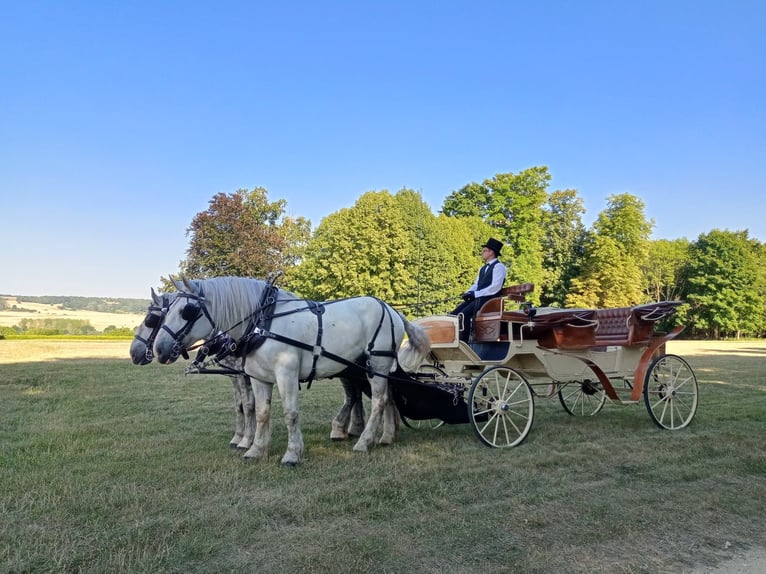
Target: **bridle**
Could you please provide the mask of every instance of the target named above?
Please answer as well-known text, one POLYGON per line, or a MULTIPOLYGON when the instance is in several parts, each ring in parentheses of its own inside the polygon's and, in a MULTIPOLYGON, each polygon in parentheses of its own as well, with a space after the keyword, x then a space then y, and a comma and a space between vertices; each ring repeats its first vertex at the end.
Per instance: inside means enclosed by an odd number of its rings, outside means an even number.
MULTIPOLYGON (((216 331, 216 326, 205 305, 205 298, 200 289, 200 295, 184 292, 179 292, 175 301, 171 302, 171 306, 175 304, 182 299, 186 299, 187 301, 180 313, 182 319, 186 321, 185 325, 178 331, 174 332, 164 321, 164 315, 160 327, 170 335, 174 342, 171 352, 171 358, 176 359, 180 355, 189 360, 188 349, 181 343, 182 339, 188 335, 196 322, 203 316, 207 319, 211 327, 211 334, 216 331)), ((165 312, 166 315, 169 308, 165 312)))
POLYGON ((151 363, 154 357, 153 348, 154 341, 163 323, 172 302, 168 294, 163 294, 161 298, 161 305, 149 305, 143 324, 152 330, 146 339, 137 334, 133 338, 144 344, 146 349, 145 354, 146 364, 151 363))

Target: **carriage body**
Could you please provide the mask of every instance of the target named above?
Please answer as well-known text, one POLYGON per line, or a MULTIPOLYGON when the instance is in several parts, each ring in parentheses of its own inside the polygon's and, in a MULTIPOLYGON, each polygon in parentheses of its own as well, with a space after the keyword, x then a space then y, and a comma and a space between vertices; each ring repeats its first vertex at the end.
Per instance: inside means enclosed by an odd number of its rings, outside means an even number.
MULTIPOLYGON (((681 302, 669 301, 612 309, 518 308, 533 285, 525 284, 505 289, 502 295, 485 303, 474 318, 474 331, 469 343, 459 339, 462 316, 440 315, 421 318, 413 321, 429 333, 432 363, 409 375, 411 382, 441 384, 449 392, 432 394, 454 410, 466 409, 466 421, 471 423, 480 440, 489 446, 515 446, 524 440, 532 426, 535 397, 558 397, 564 409, 571 415, 588 416, 598 413, 607 400, 622 405, 644 402, 652 419, 660 428, 675 430, 687 426, 697 410, 697 383, 689 365, 680 357, 665 354, 665 343, 678 335, 684 328, 679 326, 667 334, 654 329, 658 321, 674 313, 681 302), (463 385, 463 392, 449 390, 463 385)), ((400 396, 397 403, 407 402, 408 384, 394 385, 394 394, 400 396)), ((431 408, 421 416, 410 409, 410 418, 425 418, 435 412, 431 408)), ((453 420, 459 417, 450 411, 453 420)))

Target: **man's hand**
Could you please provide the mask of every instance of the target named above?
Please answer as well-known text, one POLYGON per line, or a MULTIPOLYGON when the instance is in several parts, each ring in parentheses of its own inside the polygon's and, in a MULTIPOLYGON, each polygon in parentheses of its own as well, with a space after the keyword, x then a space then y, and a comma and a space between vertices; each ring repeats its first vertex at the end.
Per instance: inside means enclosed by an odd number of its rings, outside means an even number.
POLYGON ((462 298, 466 303, 475 299, 475 295, 474 292, 469 291, 461 295, 462 298))

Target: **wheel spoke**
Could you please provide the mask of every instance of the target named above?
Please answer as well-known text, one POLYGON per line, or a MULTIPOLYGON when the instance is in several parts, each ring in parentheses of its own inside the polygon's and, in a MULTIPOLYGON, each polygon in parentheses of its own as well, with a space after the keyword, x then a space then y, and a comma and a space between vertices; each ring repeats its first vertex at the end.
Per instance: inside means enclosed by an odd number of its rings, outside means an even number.
POLYGON ((487 446, 500 447, 508 447, 520 444, 526 437, 533 421, 533 394, 531 388, 521 374, 512 369, 504 367, 491 367, 479 376, 472 385, 469 394, 469 416, 478 438, 487 446))
POLYGON ((600 386, 590 381, 570 383, 558 391, 559 400, 567 413, 574 416, 592 416, 598 413, 602 408, 606 401, 606 395, 600 386))
POLYGON ((670 430, 680 429, 688 425, 695 415, 698 402, 698 388, 696 378, 693 372, 684 359, 674 355, 664 355, 654 360, 650 366, 645 380, 644 393, 645 403, 650 416, 659 427, 670 430))

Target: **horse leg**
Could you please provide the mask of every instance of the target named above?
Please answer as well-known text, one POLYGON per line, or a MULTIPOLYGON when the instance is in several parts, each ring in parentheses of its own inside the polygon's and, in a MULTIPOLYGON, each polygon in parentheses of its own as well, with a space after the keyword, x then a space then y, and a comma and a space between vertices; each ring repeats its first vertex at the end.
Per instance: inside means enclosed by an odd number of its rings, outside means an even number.
POLYGON ((360 384, 357 383, 353 385, 354 387, 354 391, 353 404, 351 412, 351 419, 348 434, 351 436, 361 436, 365 426, 365 413, 363 399, 363 393, 360 384))
POLYGON ((353 384, 348 378, 341 378, 341 382, 345 393, 345 397, 343 405, 338 413, 332 421, 330 439, 334 441, 346 440, 348 437, 348 426, 353 403, 353 384))
POLYGON ((270 422, 270 412, 271 400, 273 388, 272 384, 251 379, 255 401, 255 432, 252 444, 243 456, 246 461, 254 460, 258 460, 265 457, 268 453, 271 435, 270 422))
MULTIPOLYGON (((365 428, 362 434, 353 448, 354 451, 361 452, 367 452, 372 445, 385 408, 388 400, 387 382, 387 378, 379 375, 375 375, 370 378, 371 390, 371 411, 369 419, 365 428)), ((375 372, 388 372, 378 366, 373 367, 375 372)))
POLYGON ((236 418, 235 434, 229 443, 230 448, 237 448, 244 434, 245 424, 245 419, 242 396, 242 391, 238 376, 231 376, 232 381, 236 418))
POLYGON ((304 445, 299 423, 298 390, 299 390, 297 372, 293 373, 284 373, 278 372, 275 373, 279 390, 283 405, 285 422, 288 435, 288 443, 286 452, 281 460, 281 464, 288 466, 295 466, 301 461, 304 445))
POLYGON ((256 424, 255 417, 255 401, 252 387, 249 376, 244 375, 240 375, 240 386, 243 404, 244 426, 244 431, 243 436, 238 446, 239 449, 246 450, 252 445, 254 437, 256 424))
POLYGON ((332 422, 332 428, 330 438, 335 441, 348 439, 349 435, 359 436, 363 430, 364 424, 364 406, 362 400, 362 392, 357 383, 352 379, 343 377, 341 380, 345 394, 345 400, 341 409, 332 422))
POLYGON ((398 431, 399 421, 399 414, 389 390, 388 398, 383 413, 383 431, 378 443, 382 445, 392 444, 398 431))

